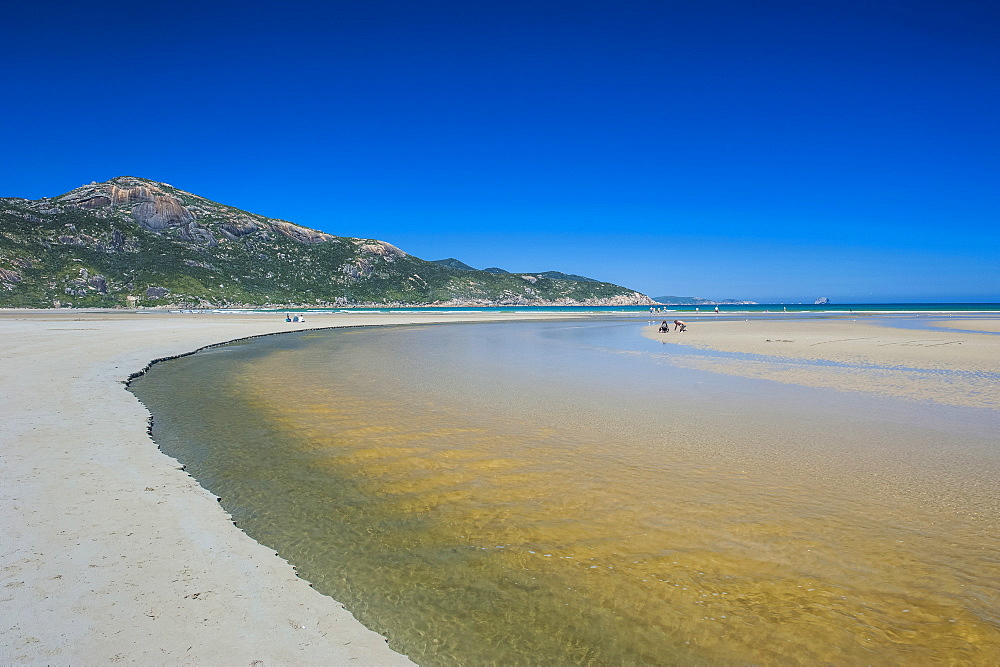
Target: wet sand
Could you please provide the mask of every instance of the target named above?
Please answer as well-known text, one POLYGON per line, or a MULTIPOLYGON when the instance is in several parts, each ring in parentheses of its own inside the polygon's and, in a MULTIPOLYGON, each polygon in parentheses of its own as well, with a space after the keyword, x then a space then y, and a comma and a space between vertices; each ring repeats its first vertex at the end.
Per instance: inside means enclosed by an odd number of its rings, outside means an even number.
POLYGON ((929 330, 894 327, 868 317, 812 318, 803 320, 753 319, 745 321, 705 320, 691 321, 686 332, 658 333, 656 325, 644 328, 644 336, 674 346, 724 352, 729 356, 706 357, 695 354, 675 358, 674 364, 721 373, 816 387, 865 392, 952 405, 1000 409, 1000 384, 995 379, 1000 370, 1000 337, 986 332, 997 331, 999 321, 995 316, 957 320, 927 320, 928 325, 956 330, 929 330), (968 333, 957 329, 976 329, 985 333, 968 333))
POLYGON ((146 434, 148 413, 122 383, 154 359, 186 353, 206 345, 245 337, 308 328, 442 321, 525 319, 530 316, 492 313, 446 314, 313 314, 305 324, 289 324, 276 315, 197 314, 0 310, 0 501, 5 509, 0 519, 0 663, 233 663, 309 663, 410 664, 333 600, 311 589, 285 561, 238 530, 214 498, 158 448, 146 434))

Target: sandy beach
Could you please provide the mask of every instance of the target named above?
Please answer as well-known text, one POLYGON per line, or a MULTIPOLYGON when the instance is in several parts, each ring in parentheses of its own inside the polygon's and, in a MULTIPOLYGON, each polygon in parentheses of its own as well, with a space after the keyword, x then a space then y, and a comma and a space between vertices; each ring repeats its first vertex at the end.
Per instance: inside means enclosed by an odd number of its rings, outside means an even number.
POLYGON ((0 663, 62 663, 341 664, 355 659, 360 664, 410 664, 335 601, 311 589, 285 561, 238 530, 214 498, 157 447, 146 434, 148 413, 123 383, 152 360, 187 353, 206 345, 251 336, 308 328, 424 322, 510 319, 512 314, 312 314, 304 324, 288 323, 276 314, 174 314, 163 312, 12 311, 0 311, 0 492, 5 509, 0 520, 0 606, 0 663))
MULTIPOLYGON (((148 412, 123 384, 154 359, 184 354, 212 343, 306 328, 532 318, 522 313, 311 314, 305 324, 287 323, 276 314, 185 314, 160 312, 0 311, 0 412, 5 418, 0 437, 0 493, 3 499, 0 594, 4 612, 0 625, 0 663, 312 663, 410 664, 334 600, 313 590, 285 561, 238 530, 216 500, 153 443, 146 433, 148 412)), ((646 326, 643 335, 667 344, 772 357, 777 360, 673 354, 670 362, 722 373, 976 407, 1000 408, 1000 388, 985 373, 1000 373, 1000 336, 958 330, 996 331, 997 320, 971 318, 934 322, 953 331, 893 329, 862 318, 692 322, 688 332, 663 335, 646 326)), ((551 320, 561 315, 545 312, 534 317, 551 320)))

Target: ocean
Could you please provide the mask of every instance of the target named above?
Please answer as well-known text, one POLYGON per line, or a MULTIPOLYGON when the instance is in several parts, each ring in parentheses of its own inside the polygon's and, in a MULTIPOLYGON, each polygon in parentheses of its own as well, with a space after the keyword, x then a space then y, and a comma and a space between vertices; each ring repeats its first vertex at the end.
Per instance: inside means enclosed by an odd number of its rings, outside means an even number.
POLYGON ((154 415, 153 438, 220 500, 240 528, 290 561, 316 589, 341 601, 360 619, 420 664, 909 663, 952 661, 986 664, 1000 659, 1000 450, 1000 412, 720 375, 674 361, 702 353, 643 339, 635 311, 584 321, 518 322, 379 327, 310 331, 230 343, 156 365, 130 387, 154 415))

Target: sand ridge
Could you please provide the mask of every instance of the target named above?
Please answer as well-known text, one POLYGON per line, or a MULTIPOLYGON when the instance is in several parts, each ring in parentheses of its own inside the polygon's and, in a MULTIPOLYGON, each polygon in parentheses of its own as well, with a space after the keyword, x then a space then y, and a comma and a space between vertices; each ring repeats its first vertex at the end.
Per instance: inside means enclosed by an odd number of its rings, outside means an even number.
POLYGON ((216 500, 153 443, 146 433, 148 413, 123 383, 153 359, 178 355, 223 341, 306 328, 528 318, 514 313, 421 314, 310 314, 304 324, 288 323, 278 314, 203 314, 8 310, 0 314, 0 501, 6 509, 0 518, 0 588, 0 663, 243 663, 309 663, 412 664, 389 648, 383 638, 361 626, 339 603, 312 590, 285 561, 238 530, 216 500))

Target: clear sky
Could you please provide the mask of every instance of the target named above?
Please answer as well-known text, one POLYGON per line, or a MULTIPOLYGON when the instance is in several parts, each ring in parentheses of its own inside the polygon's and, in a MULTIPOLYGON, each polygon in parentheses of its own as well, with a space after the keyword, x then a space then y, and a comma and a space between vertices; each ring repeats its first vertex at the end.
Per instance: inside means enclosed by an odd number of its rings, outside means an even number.
POLYGON ((923 2, 914 0, 452 1, 182 2, 161 3, 16 3, 5 8, 0 27, 0 196, 51 197, 87 182, 128 174, 163 181, 223 203, 341 235, 383 239, 423 259, 455 257, 477 268, 497 266, 513 271, 559 270, 616 282, 650 294, 780 301, 1000 301, 1000 5, 996 0, 923 2))

